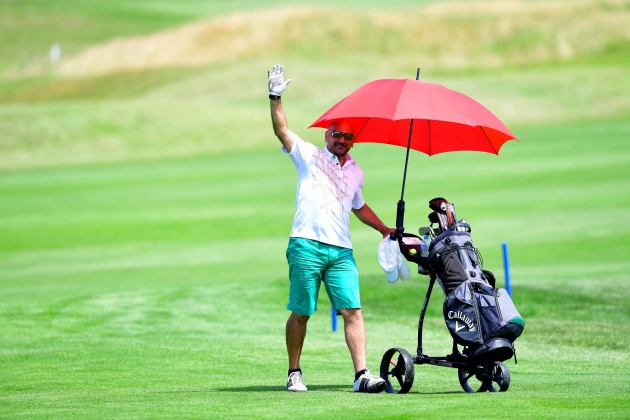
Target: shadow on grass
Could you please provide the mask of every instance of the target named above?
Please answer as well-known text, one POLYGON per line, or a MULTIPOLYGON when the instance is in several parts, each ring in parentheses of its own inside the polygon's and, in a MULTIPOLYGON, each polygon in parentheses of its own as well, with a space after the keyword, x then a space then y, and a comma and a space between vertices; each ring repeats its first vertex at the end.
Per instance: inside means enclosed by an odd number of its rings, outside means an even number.
MULTIPOLYGON (((238 387, 218 388, 214 391, 225 392, 264 392, 285 391, 285 387, 283 386, 263 385, 265 386, 252 386, 238 387)), ((348 392, 352 392, 352 385, 308 385, 308 391, 332 391, 347 390, 348 392)))
POLYGON ((465 392, 463 391, 443 391, 441 392, 410 392, 410 394, 425 395, 437 395, 456 394, 462 394, 465 392))
MULTIPOLYGON (((214 391, 223 392, 276 392, 280 391, 285 392, 285 388, 282 386, 275 386, 266 385, 262 386, 251 386, 239 387, 217 388, 214 391)), ((315 391, 338 391, 353 392, 352 386, 344 385, 308 385, 308 392, 315 391)), ((413 391, 406 395, 437 395, 458 394, 462 394, 463 391, 426 392, 413 392, 413 391)), ((386 392, 382 393, 386 395, 386 392)))

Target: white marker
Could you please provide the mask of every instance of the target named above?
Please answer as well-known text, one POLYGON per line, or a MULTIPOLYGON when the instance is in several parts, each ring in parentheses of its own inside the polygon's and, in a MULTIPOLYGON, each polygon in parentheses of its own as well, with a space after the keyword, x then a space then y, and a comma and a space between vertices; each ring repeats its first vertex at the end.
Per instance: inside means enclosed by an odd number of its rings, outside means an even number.
POLYGON ((55 43, 51 48, 50 53, 50 60, 52 64, 55 64, 60 61, 61 57, 61 49, 59 44, 55 43))

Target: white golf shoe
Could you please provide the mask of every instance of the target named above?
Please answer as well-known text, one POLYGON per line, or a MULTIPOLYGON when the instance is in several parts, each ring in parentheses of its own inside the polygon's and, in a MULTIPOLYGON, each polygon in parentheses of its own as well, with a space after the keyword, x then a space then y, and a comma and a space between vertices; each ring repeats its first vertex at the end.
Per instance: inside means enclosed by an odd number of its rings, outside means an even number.
POLYGON ((302 377, 301 372, 297 371, 291 373, 288 378, 287 381, 286 391, 299 392, 304 392, 308 390, 304 382, 302 377))
POLYGON ((386 386, 386 381, 380 377, 372 375, 369 371, 365 371, 354 383, 354 392, 373 393, 378 393, 384 390, 386 386))

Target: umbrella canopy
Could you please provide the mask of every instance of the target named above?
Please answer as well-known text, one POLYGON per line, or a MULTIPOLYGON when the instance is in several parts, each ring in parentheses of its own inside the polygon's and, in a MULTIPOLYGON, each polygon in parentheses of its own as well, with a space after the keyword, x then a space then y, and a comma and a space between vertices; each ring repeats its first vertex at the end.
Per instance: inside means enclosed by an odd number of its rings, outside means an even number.
MULTIPOLYGON (((328 128, 331 123, 343 121, 353 127, 357 142, 371 142, 397 145, 407 148, 403 178, 401 196, 397 206, 396 233, 400 236, 404 231, 404 194, 409 152, 410 148, 431 155, 452 151, 478 151, 498 154, 501 147, 505 142, 516 138, 499 119, 483 106, 471 98, 438 84, 419 81, 420 68, 415 79, 383 79, 370 82, 360 87, 348 96, 337 103, 309 127, 328 128)), ((390 237, 394 239, 394 233, 390 237)))
POLYGON ((413 149, 431 155, 452 151, 478 151, 497 154, 504 143, 516 138, 504 124, 485 107, 469 97, 438 84, 410 79, 383 79, 370 82, 362 86, 333 106, 309 127, 327 128, 334 121, 342 121, 349 124, 354 128, 357 142, 372 142, 396 145, 413 149))

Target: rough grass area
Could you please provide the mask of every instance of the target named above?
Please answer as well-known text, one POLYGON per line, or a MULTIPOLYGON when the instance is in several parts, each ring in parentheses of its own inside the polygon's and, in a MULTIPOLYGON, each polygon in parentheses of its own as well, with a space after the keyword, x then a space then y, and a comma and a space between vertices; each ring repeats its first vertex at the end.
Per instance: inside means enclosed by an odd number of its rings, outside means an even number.
MULTIPOLYGON (((67 76, 88 76, 97 74, 171 67, 208 65, 237 59, 267 57, 271 54, 305 57, 315 61, 325 58, 346 63, 374 63, 384 61, 389 68, 408 69, 419 63, 434 70, 459 70, 501 68, 606 56, 612 54, 627 53, 630 33, 630 11, 627 0, 600 0, 529 2, 507 0, 497 1, 433 4, 414 8, 367 10, 301 6, 265 9, 221 16, 208 20, 201 20, 149 35, 130 37, 117 36, 111 41, 88 48, 63 60, 56 71, 67 76)), ((33 68, 24 70, 30 74, 39 70, 33 68)))
MULTIPOLYGON (((264 88, 266 72, 274 63, 282 62, 293 82, 284 96, 292 129, 303 129, 332 105, 366 81, 391 77, 414 77, 417 66, 422 68, 421 79, 439 83, 477 99, 511 127, 554 123, 621 119, 630 113, 630 71, 628 34, 630 11, 626 0, 526 2, 502 0, 487 2, 412 4, 402 0, 381 8, 377 2, 351 2, 341 10, 323 4, 274 7, 262 8, 262 3, 212 2, 158 3, 80 3, 67 0, 48 5, 37 2, 5 2, 2 17, 9 25, 0 27, 0 48, 6 52, 7 64, 18 59, 13 48, 23 41, 24 64, 7 65, 0 76, 0 170, 201 155, 262 148, 270 141, 269 120, 264 88), (52 42, 37 32, 38 22, 54 26, 62 47, 62 60, 57 66, 46 65, 48 47, 40 49, 30 42, 52 42), (20 27, 18 42, 9 28, 20 27), (113 22, 120 31, 111 34, 113 22)), ((316 142, 322 133, 313 129, 303 137, 316 142)))
MULTIPOLYGON (((265 8, 300 4, 313 5, 308 0, 297 2, 293 0, 183 0, 175 2, 170 0, 159 1, 139 0, 132 3, 122 0, 112 0, 104 2, 99 0, 61 0, 53 2, 45 0, 30 0, 16 1, 6 0, 1 3, 0 24, 0 49, 3 54, 0 63, 0 72, 5 70, 12 74, 28 71, 37 72, 49 69, 49 51, 54 42, 61 45, 62 57, 71 57, 93 46, 115 39, 141 36, 172 28, 192 21, 230 15, 235 12, 246 13, 265 8)), ((428 3, 432 0, 346 0, 343 5, 356 9, 375 8, 398 8, 428 3)), ((320 6, 339 6, 336 0, 321 0, 316 3, 320 6)))
MULTIPOLYGON (((0 92, 7 92, 3 99, 12 103, 0 104, 0 169, 13 170, 22 168, 186 156, 242 150, 260 149, 276 141, 269 129, 269 114, 264 85, 267 70, 274 62, 246 61, 194 71, 161 70, 156 72, 119 74, 90 79, 72 79, 63 81, 35 80, 22 84, 0 83, 0 92)), ((477 99, 513 128, 534 124, 622 118, 630 112, 630 67, 619 64, 598 66, 588 65, 554 68, 539 68, 522 71, 513 70, 495 74, 433 76, 428 80, 440 83, 477 99), (617 80, 614 84, 602 84, 601 80, 617 80)), ((285 94, 285 106, 291 127, 312 142, 320 142, 323 133, 320 129, 305 130, 311 123, 331 106, 365 81, 393 76, 377 69, 342 67, 329 63, 308 64, 298 60, 286 61, 287 76, 294 80, 285 94)))

